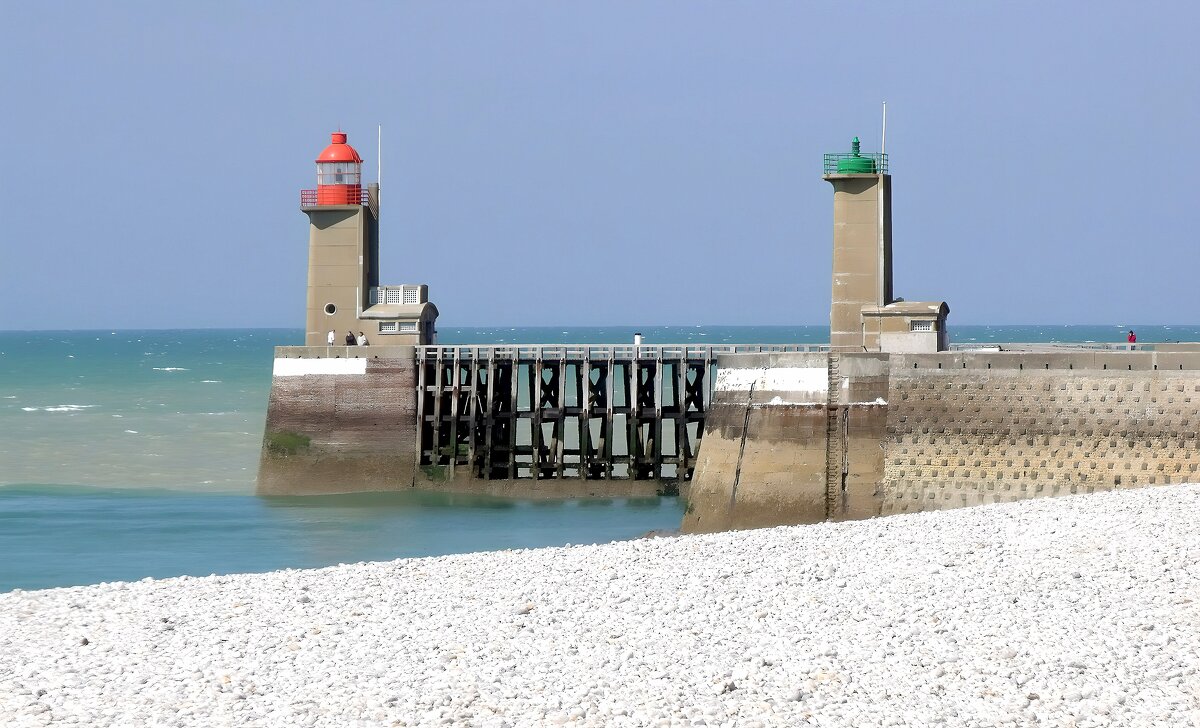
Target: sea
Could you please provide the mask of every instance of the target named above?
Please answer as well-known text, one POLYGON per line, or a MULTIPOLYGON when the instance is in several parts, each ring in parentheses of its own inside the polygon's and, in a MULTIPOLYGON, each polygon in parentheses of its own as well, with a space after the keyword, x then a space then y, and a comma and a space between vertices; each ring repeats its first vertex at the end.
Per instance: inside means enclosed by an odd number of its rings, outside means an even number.
MULTIPOLYGON (((290 329, 193 330, 0 331, 0 592, 176 576, 255 572, 467 552, 615 541, 678 528, 686 505, 677 497, 576 500, 525 500, 414 491, 302 497, 258 497, 253 490, 270 383, 274 346, 303 344, 303 331, 290 329)), ((1200 341, 1199 326, 1141 326, 1123 323, 1104 326, 959 326, 951 329, 953 342, 1124 342, 1127 329, 1136 329, 1140 342, 1200 341)), ((828 340, 828 327, 639 326, 646 344, 711 343, 820 343, 828 340)), ((440 328, 439 343, 630 343, 635 327, 440 328)))

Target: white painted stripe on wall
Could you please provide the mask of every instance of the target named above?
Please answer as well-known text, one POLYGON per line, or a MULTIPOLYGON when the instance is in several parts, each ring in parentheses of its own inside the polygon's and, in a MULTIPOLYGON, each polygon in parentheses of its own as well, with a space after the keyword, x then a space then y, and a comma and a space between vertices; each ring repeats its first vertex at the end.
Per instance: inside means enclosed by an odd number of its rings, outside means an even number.
POLYGON ((755 391, 802 392, 823 393, 828 392, 828 373, 825 367, 773 367, 769 368, 739 369, 719 369, 714 387, 715 391, 724 392, 748 391, 753 384, 755 391))
POLYGON ((757 369, 718 369, 714 390, 720 392, 747 391, 757 382, 765 370, 761 368, 757 369))
POLYGON ((273 375, 278 377, 312 375, 328 375, 365 374, 367 360, 363 358, 274 358, 273 375))
POLYGON ((762 388, 771 391, 789 391, 826 392, 828 388, 828 370, 823 367, 768 368, 763 378, 762 388))
POLYGON ((825 405, 828 394, 828 370, 824 367, 766 367, 762 368, 720 370, 713 388, 719 392, 748 392, 753 385, 756 399, 760 393, 765 396, 769 393, 779 393, 767 400, 753 403, 753 408, 793 405, 825 405))
MULTIPOLYGON (((788 405, 822 405, 826 404, 825 402, 809 401, 794 401, 786 400, 779 396, 775 396, 771 400, 764 402, 756 402, 751 405, 754 408, 758 408, 788 405)), ((848 406, 882 406, 889 403, 881 397, 872 401, 866 402, 851 402, 848 406)))

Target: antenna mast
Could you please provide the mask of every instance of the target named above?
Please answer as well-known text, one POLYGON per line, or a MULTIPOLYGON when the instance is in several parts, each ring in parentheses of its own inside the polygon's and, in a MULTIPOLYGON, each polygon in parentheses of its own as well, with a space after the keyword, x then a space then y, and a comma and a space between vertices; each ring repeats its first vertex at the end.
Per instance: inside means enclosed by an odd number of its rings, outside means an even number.
POLYGON ((882 106, 882 128, 881 151, 881 155, 886 153, 886 114, 887 106, 886 101, 883 101, 882 106))

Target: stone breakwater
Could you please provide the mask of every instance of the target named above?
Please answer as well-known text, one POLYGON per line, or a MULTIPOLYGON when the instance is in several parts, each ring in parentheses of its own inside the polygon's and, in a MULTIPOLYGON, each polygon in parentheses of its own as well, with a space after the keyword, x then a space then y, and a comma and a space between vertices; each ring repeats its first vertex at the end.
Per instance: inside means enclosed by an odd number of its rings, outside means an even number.
POLYGON ((55 726, 728 725, 949 725, 1184 726, 1200 719, 1200 487, 1179 485, 867 520, 586 546, 475 554, 263 574, 147 581, 0 595, 0 725, 55 726))

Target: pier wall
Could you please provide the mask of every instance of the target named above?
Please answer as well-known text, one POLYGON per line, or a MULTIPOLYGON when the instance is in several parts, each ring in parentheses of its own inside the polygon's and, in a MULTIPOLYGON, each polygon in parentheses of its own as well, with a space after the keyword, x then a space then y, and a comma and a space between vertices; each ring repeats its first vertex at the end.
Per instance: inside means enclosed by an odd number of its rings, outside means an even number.
POLYGON ((524 497, 614 497, 686 492, 699 448, 719 352, 816 349, 813 345, 469 345, 461 346, 277 347, 258 482, 259 494, 303 494, 418 488, 524 497))
POLYGON ((264 495, 295 495, 412 488, 416 464, 416 366, 413 347, 280 347, 276 357, 259 469, 257 491, 264 495))
POLYGON ((515 357, 510 361, 448 358, 406 347, 281 347, 277 353, 258 482, 261 494, 303 494, 424 488, 532 497, 620 496, 654 493, 671 477, 690 498, 684 530, 707 531, 856 518, 1128 487, 1200 481, 1200 351, 1183 347, 1153 351, 965 352, 909 355, 778 352, 717 355, 680 352, 675 368, 661 350, 649 358, 577 360, 515 357))
POLYGON ((826 418, 829 381, 825 354, 798 354, 794 355, 748 355, 735 357, 736 367, 719 366, 713 399, 689 494, 689 513, 704 513, 706 531, 785 523, 788 518, 821 521, 824 517, 826 418))
POLYGON ((962 506, 1136 486, 1200 481, 1200 371, 1200 356, 1134 352, 1102 355, 986 357, 981 367, 962 368, 961 358, 951 358, 942 369, 921 367, 914 357, 898 357, 891 379, 885 450, 885 471, 878 498, 882 514, 962 506))
POLYGON ((839 354, 767 359, 735 355, 720 357, 718 381, 694 475, 684 530, 696 532, 856 518, 1128 487, 1200 481, 1200 352, 1183 349, 1171 351, 969 352, 916 355, 839 354), (806 379, 815 382, 822 366, 828 376, 827 388, 797 399, 778 389, 779 374, 799 365, 809 370, 806 379))

